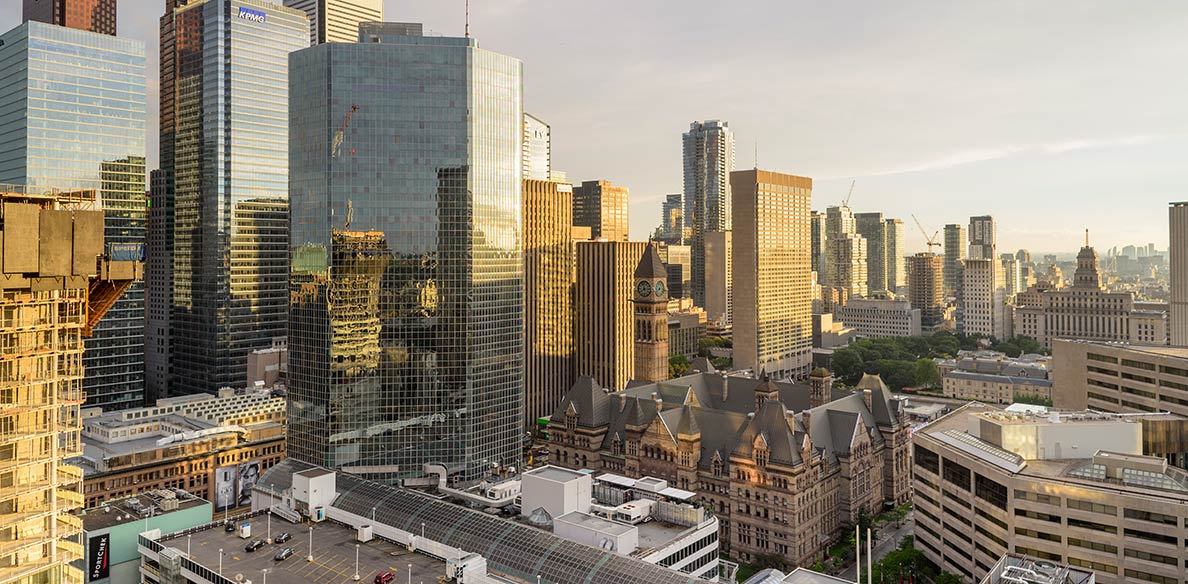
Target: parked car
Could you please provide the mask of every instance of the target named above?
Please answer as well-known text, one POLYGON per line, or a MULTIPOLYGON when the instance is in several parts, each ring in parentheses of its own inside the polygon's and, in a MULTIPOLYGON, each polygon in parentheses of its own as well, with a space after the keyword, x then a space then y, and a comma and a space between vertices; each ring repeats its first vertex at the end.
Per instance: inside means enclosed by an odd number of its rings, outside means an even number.
POLYGON ((287 547, 277 552, 274 556, 274 560, 278 561, 282 561, 293 555, 294 551, 292 548, 287 547))
POLYGON ((234 532, 238 529, 237 528, 236 524, 229 522, 225 524, 225 526, 224 531, 229 533, 234 532))
POLYGON ((245 552, 253 552, 264 546, 265 542, 262 540, 255 540, 245 545, 245 552))
POLYGON ((273 543, 278 543, 276 544, 284 543, 290 540, 292 536, 287 532, 280 534, 273 539, 273 543))
POLYGON ((395 574, 390 571, 384 571, 377 574, 373 580, 374 584, 387 584, 393 581, 395 574))

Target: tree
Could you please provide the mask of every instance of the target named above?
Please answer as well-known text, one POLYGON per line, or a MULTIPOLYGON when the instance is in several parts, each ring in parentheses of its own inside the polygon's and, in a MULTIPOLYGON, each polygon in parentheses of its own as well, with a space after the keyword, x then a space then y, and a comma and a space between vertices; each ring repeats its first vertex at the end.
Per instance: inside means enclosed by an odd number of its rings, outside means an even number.
POLYGON ((915 385, 920 388, 929 387, 935 387, 939 385, 941 381, 938 367, 933 359, 927 358, 919 358, 915 364, 915 385))
POLYGON ((690 367, 690 363, 688 359, 685 355, 676 355, 669 358, 669 377, 670 379, 679 377, 687 373, 690 367))
POLYGON ((833 373, 844 383, 851 386, 857 384, 864 372, 865 363, 862 357, 857 351, 850 348, 836 350, 832 359, 833 373))
POLYGON ((955 574, 948 572, 942 572, 933 579, 933 584, 963 584, 963 581, 961 577, 955 574))
POLYGON ((1003 353, 1012 358, 1019 357, 1023 352, 1019 346, 1012 342, 1008 341, 997 344, 993 348, 996 350, 1003 353))

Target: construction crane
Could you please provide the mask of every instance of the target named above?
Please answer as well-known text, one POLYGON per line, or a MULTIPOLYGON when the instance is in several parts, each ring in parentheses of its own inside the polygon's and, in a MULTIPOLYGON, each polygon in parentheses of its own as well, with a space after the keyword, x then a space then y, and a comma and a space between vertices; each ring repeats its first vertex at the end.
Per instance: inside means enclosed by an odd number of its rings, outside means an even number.
POLYGON ((914 214, 911 215, 918 228, 921 232, 925 239, 930 253, 932 252, 932 246, 942 246, 942 244, 935 241, 940 232, 939 230, 929 237, 922 225, 914 214))
POLYGON ((852 195, 856 181, 856 179, 852 179, 852 182, 848 193, 842 204, 843 207, 848 207, 850 199, 852 195))
MULTIPOLYGON (((341 148, 345 140, 345 132, 349 127, 350 122, 353 116, 359 109, 358 105, 352 104, 344 116, 339 126, 334 135, 331 147, 332 158, 339 158, 341 153, 341 148)), ((354 150, 352 147, 350 154, 355 154, 354 150)))

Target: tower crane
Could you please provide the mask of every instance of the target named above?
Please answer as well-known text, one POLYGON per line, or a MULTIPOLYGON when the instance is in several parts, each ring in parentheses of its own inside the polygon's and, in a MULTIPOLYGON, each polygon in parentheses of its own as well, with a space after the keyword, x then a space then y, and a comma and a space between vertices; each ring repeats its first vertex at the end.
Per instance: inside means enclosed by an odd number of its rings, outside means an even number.
POLYGON ((852 195, 856 181, 856 179, 852 179, 851 185, 847 195, 843 201, 842 204, 843 207, 848 207, 850 199, 852 195))
POLYGON ((942 246, 942 244, 935 241, 939 234, 939 230, 930 237, 928 235, 916 216, 912 213, 912 217, 918 228, 924 237, 927 244, 929 253, 932 253, 932 246, 942 246))

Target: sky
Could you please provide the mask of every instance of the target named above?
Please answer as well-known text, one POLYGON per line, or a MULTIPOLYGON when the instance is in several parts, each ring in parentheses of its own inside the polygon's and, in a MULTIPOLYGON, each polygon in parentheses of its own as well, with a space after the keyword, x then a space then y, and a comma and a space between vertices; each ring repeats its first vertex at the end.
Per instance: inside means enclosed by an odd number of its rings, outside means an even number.
MULTIPOLYGON (((571 181, 602 179, 630 187, 631 237, 645 239, 659 222, 661 199, 682 188, 681 135, 694 120, 727 120, 736 136, 736 168, 761 168, 814 178, 813 209, 839 204, 855 180, 850 206, 857 212, 879 211, 903 219, 910 253, 926 247, 913 213, 929 236, 948 223, 968 224, 968 216, 990 214, 997 218, 1000 251, 1073 252, 1083 243, 1085 228, 1099 251, 1128 244, 1168 245, 1167 202, 1188 199, 1188 76, 1182 75, 1188 53, 1188 3, 1131 3, 1062 0, 981 2, 917 1, 850 3, 791 0, 471 0, 471 31, 482 47, 523 59, 525 109, 552 125, 553 169, 566 171, 571 181)), ((149 166, 156 162, 157 24, 165 0, 119 0, 120 35, 145 40, 149 57, 149 166)), ((435 35, 460 36, 464 27, 464 0, 385 0, 386 20, 423 22, 435 35)), ((20 0, 0 0, 0 31, 19 25, 20 0)))

